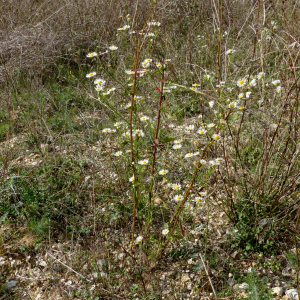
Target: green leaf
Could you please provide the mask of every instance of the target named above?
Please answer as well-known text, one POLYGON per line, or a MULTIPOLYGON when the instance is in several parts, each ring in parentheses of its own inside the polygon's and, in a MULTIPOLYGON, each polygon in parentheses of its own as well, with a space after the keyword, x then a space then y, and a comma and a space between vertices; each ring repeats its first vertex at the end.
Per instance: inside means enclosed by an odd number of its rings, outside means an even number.
POLYGON ((164 143, 168 143, 174 141, 175 139, 176 138, 166 137, 168 138, 161 139, 160 142, 164 143))

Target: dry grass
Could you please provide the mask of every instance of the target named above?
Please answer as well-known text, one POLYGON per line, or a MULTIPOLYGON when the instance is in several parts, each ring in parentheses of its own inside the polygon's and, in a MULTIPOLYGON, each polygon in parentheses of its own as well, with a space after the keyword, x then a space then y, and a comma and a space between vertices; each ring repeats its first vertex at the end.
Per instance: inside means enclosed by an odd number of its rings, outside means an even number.
MULTIPOLYGON (((126 23, 126 15, 135 15, 136 1, 76 0, 10 0, 0 4, 2 15, 0 26, 0 120, 1 204, 9 213, 4 219, 12 225, 0 230, 0 254, 5 253, 3 284, 17 275, 23 285, 14 292, 3 292, 8 298, 38 299, 86 299, 85 290, 89 289, 101 299, 150 299, 142 294, 162 299, 179 299, 184 294, 194 293, 194 299, 208 296, 211 291, 208 279, 210 275, 218 293, 230 297, 241 296, 227 285, 228 273, 233 272, 241 282, 249 267, 259 268, 270 262, 274 271, 280 264, 289 265, 281 249, 294 247, 291 243, 293 227, 285 223, 286 218, 293 225, 297 214, 299 168, 296 159, 299 154, 298 85, 299 27, 299 4, 293 1, 225 0, 176 0, 158 1, 154 19, 162 23, 154 43, 145 44, 140 59, 151 57, 156 61, 170 57, 174 70, 167 84, 178 84, 177 89, 165 97, 161 116, 162 122, 157 168, 169 168, 168 181, 188 186, 194 173, 197 158, 191 161, 182 159, 185 151, 202 151, 206 144, 205 138, 189 135, 182 146, 183 154, 172 152, 172 143, 162 142, 162 138, 174 136, 167 126, 171 123, 184 126, 193 124, 197 128, 220 117, 209 108, 208 102, 213 98, 221 116, 226 113, 228 101, 236 101, 238 90, 235 82, 248 74, 255 76, 263 70, 267 73, 268 94, 261 108, 257 103, 264 93, 255 87, 242 119, 231 113, 228 123, 222 127, 223 141, 207 151, 208 159, 225 156, 227 167, 217 172, 202 168, 193 188, 193 197, 204 188, 210 196, 192 214, 184 213, 174 228, 176 234, 167 247, 161 233, 177 207, 171 202, 176 192, 166 189, 166 181, 157 176, 153 190, 154 207, 149 234, 143 245, 136 244, 131 248, 133 209, 132 186, 128 179, 132 174, 130 155, 116 158, 116 151, 129 149, 129 142, 120 136, 104 135, 101 130, 121 120, 129 120, 129 112, 123 107, 130 101, 132 92, 126 85, 132 78, 123 76, 125 70, 133 67, 128 33, 120 34, 116 29, 126 23), (97 70, 98 75, 107 80, 107 86, 117 88, 112 97, 98 99, 91 82, 84 77, 89 70, 97 70), (267 216, 259 210, 270 207, 269 200, 274 207, 274 220, 260 231, 250 231, 267 216), (279 255, 265 259, 252 252, 250 237, 261 250, 264 238, 274 244, 266 245, 266 252, 279 255), (276 20, 279 30, 270 31, 272 42, 263 41, 261 50, 255 46, 258 39, 263 39, 263 28, 270 27, 271 20, 276 20), (111 44, 119 45, 118 51, 101 56, 98 61, 85 58, 90 51, 104 52, 111 44), (218 6, 223 1, 222 33, 228 32, 230 37, 224 36, 219 50, 219 15, 218 6), (279 77, 284 85, 283 94, 277 94, 271 82, 279 77), (224 52, 231 47, 238 52, 230 65, 224 52), (232 90, 218 91, 215 84, 222 78, 232 90), (198 252, 205 252, 208 273, 202 267, 198 252), (199 93, 192 93, 190 86, 196 82, 204 84, 199 93), (216 74, 213 81, 205 81, 205 68, 216 74), (157 254, 164 246, 166 251, 160 260, 157 254), (240 226, 240 233, 235 234, 234 225, 240 226), (258 217, 253 218, 250 209, 256 212, 258 217), (27 243, 22 248, 18 239, 27 243), (277 188, 274 200, 271 192, 277 188), (217 65, 221 57, 222 68, 217 65), (277 210, 277 202, 283 207, 277 210)), ((144 97, 135 119, 145 114, 156 120, 158 81, 146 76, 139 81, 138 93, 144 97)), ((140 221, 135 228, 136 235, 145 233, 148 220, 147 179, 146 168, 141 171, 140 221)), ((145 144, 138 144, 137 159, 151 157, 156 141, 149 130, 145 144)), ((151 1, 141 0, 137 12, 137 30, 145 24, 151 1)))

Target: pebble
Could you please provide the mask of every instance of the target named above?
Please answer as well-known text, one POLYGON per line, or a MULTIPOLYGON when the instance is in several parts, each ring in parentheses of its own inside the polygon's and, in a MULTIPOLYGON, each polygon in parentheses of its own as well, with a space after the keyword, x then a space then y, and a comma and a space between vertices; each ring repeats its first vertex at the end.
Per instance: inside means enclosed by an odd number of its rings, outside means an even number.
POLYGON ((18 282, 18 281, 13 280, 8 282, 7 281, 6 288, 7 289, 9 289, 14 287, 17 286, 18 282))
POLYGON ((127 255, 125 253, 121 253, 118 255, 118 259, 121 260, 127 255))
POLYGON ((286 295, 288 296, 290 300, 298 300, 298 293, 296 289, 291 289, 286 291, 286 295))
POLYGON ((283 291, 284 292, 282 287, 273 287, 271 293, 281 297, 283 295, 283 291))
POLYGON ((239 287, 240 290, 246 292, 247 289, 249 289, 249 284, 248 284, 244 282, 245 283, 240 284, 239 287))
POLYGON ((39 262, 39 266, 46 267, 44 266, 48 266, 47 265, 46 261, 42 260, 39 262))
POLYGON ((184 273, 183 273, 181 277, 181 282, 184 283, 190 280, 190 278, 188 274, 184 273))

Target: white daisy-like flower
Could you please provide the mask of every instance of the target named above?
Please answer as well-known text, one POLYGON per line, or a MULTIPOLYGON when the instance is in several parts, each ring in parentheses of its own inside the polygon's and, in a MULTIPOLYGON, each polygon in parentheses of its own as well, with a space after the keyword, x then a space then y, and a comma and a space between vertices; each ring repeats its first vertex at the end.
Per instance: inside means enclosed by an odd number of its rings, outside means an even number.
POLYGON ((218 134, 213 134, 212 137, 213 140, 217 141, 221 139, 221 136, 218 134))
POLYGON ((225 53, 226 55, 230 55, 235 53, 236 51, 233 49, 228 49, 225 53))
POLYGON ((150 121, 150 118, 146 116, 143 116, 139 119, 142 121, 147 121, 145 122, 150 121))
POLYGON ((244 111, 245 107, 241 105, 237 107, 239 108, 238 109, 242 111, 243 109, 244 111))
POLYGON ((172 148, 176 150, 180 149, 182 146, 181 144, 174 144, 172 148))
POLYGON ((119 31, 123 31, 130 28, 130 25, 124 25, 124 26, 117 29, 119 31))
POLYGON ((224 87, 225 83, 226 82, 223 81, 219 82, 218 86, 217 84, 216 87, 221 88, 219 87, 224 87))
POLYGON ((94 80, 94 84, 99 85, 104 85, 106 81, 103 79, 99 78, 94 80))
POLYGON ((131 102, 129 103, 125 106, 127 109, 131 107, 131 102))
POLYGON ((207 125, 207 128, 212 128, 216 125, 213 123, 211 123, 207 125))
POLYGON ((169 171, 164 169, 159 171, 159 175, 166 175, 169 171))
POLYGON ((134 73, 134 71, 130 70, 125 70, 125 73, 129 75, 133 75, 134 73))
POLYGON ((90 72, 92 73, 88 73, 86 76, 86 78, 90 78, 96 75, 96 72, 90 72))
POLYGON ((121 135, 127 137, 130 136, 130 131, 128 131, 124 133, 121 135))
POLYGON ((212 79, 211 75, 207 74, 203 76, 205 77, 204 78, 207 80, 212 80, 212 79))
POLYGON ((197 87, 191 87, 190 90, 194 91, 198 91, 197 87))
POLYGON ((242 87, 246 85, 246 80, 244 79, 239 79, 237 82, 237 86, 240 87, 242 87))
POLYGON ((280 80, 275 80, 271 82, 273 83, 272 84, 276 86, 279 86, 280 82, 280 80))
POLYGON ((191 85, 193 86, 191 87, 200 87, 201 85, 197 83, 195 83, 191 85))
POLYGON ((185 203, 185 208, 189 210, 193 210, 193 206, 188 202, 185 203))
POLYGON ((134 176, 133 176, 129 178, 129 182, 134 182, 135 178, 134 176))
POLYGON ((209 103, 209 107, 212 108, 213 108, 215 101, 210 101, 209 103))
POLYGON ((179 139, 178 140, 174 140, 173 143, 175 144, 179 144, 183 141, 179 139))
POLYGON ((180 132, 184 130, 183 126, 178 126, 174 128, 174 130, 180 132))
POLYGON ((181 190, 181 186, 182 185, 178 184, 174 183, 176 184, 172 184, 172 189, 175 190, 181 190))
POLYGON ((240 93, 238 96, 239 99, 242 99, 244 97, 244 93, 240 93))
POLYGON ((199 197, 195 197, 194 200, 195 202, 200 203, 203 201, 203 198, 199 197))
POLYGON ((189 131, 195 130, 194 129, 194 125, 189 125, 188 127, 187 125, 185 129, 189 131))
POLYGON ((137 244, 138 243, 142 242, 143 238, 143 236, 138 236, 136 239, 137 244))
POLYGON ((211 166, 216 166, 217 165, 216 161, 212 160, 211 160, 207 163, 211 166))
POLYGON ((150 65, 152 61, 152 59, 146 59, 142 62, 142 66, 145 68, 148 68, 150 65))
POLYGON ((246 94, 246 98, 250 98, 251 92, 252 91, 247 91, 249 92, 246 92, 245 96, 246 94))
POLYGON ((139 136, 144 137, 145 135, 143 131, 139 129, 137 129, 136 131, 135 129, 134 135, 138 135, 139 136))
POLYGON ((172 188, 173 184, 171 183, 167 183, 167 187, 172 188))
POLYGON ((215 162, 216 161, 220 163, 224 162, 224 159, 222 158, 216 158, 215 162))
POLYGON ((147 165, 149 162, 149 160, 147 159, 143 160, 138 161, 138 164, 143 165, 147 165))
POLYGON ((133 83, 129 83, 128 86, 133 86, 133 83))
POLYGON ((109 47, 109 50, 114 51, 115 51, 119 48, 118 47, 113 45, 109 47))
POLYGON ((120 127, 118 126, 122 125, 122 122, 118 122, 114 123, 115 128, 116 127, 120 127))
POLYGON ((166 87, 163 88, 163 93, 171 93, 171 89, 170 89, 166 87))
POLYGON ((203 197, 207 196, 207 192, 203 191, 204 192, 200 192, 199 194, 202 198, 203 197))
POLYGON ((194 156, 193 153, 187 153, 185 156, 185 158, 190 158, 194 156))
POLYGON ((199 152, 195 152, 194 154, 193 152, 193 156, 199 156, 199 152))
POLYGON ((259 72, 261 73, 258 73, 257 77, 259 80, 263 80, 265 75, 265 73, 263 72, 259 72))
POLYGON ((107 90, 107 94, 109 94, 117 89, 113 87, 114 88, 111 88, 107 90))
POLYGON ((159 26, 162 24, 160 22, 156 22, 152 21, 154 22, 149 22, 147 23, 149 27, 150 26, 159 26))
POLYGON ((111 133, 112 129, 111 131, 111 128, 105 128, 101 131, 104 133, 111 133))
POLYGON ((249 86, 254 87, 257 85, 256 79, 255 78, 253 79, 249 82, 249 86))
POLYGON ((181 195, 175 195, 173 199, 178 202, 179 201, 183 200, 183 196, 181 195))
POLYGON ((162 229, 162 235, 166 235, 170 232, 169 231, 168 229, 164 229, 163 231, 162 229))
POLYGON ((198 129, 197 133, 202 135, 206 133, 208 131, 204 128, 199 128, 199 131, 198 129))
POLYGON ((143 77, 146 71, 142 70, 138 70, 137 73, 138 78, 139 77, 143 77))
POLYGON ((95 86, 95 90, 99 92, 102 91, 103 91, 104 88, 103 85, 96 84, 98 85, 95 86))
POLYGON ((226 122, 224 119, 220 119, 220 122, 221 124, 225 124, 226 122))
POLYGON ((277 85, 276 90, 278 93, 282 93, 283 89, 283 87, 279 86, 278 87, 277 85))
POLYGON ((117 157, 122 155, 122 151, 118 151, 113 155, 117 156, 117 157))
POLYGON ((201 158, 200 162, 203 166, 204 165, 207 163, 206 160, 202 159, 201 158))
POLYGON ((228 104, 228 108, 232 109, 236 108, 236 102, 232 102, 228 104))
POLYGON ((94 52, 87 54, 86 58, 87 57, 90 58, 98 56, 99 55, 95 52, 94 52))

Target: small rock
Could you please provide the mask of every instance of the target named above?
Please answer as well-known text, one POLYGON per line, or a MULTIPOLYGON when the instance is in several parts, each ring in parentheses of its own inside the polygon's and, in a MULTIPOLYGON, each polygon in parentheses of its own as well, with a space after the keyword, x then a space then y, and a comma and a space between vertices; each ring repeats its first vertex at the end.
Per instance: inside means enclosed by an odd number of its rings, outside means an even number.
POLYGON ((231 277, 229 278, 228 279, 228 283, 231 288, 234 284, 235 282, 235 279, 232 277, 231 277))
POLYGON ((6 288, 7 289, 9 289, 14 287, 17 286, 18 282, 18 281, 13 280, 8 282, 7 281, 6 288))
POLYGON ((187 290, 192 290, 193 286, 192 288, 192 283, 190 281, 187 286, 187 290))
POLYGON ((249 284, 248 284, 244 282, 245 283, 240 284, 239 287, 240 290, 245 292, 248 288, 249 290, 249 284))
POLYGON ((183 273, 181 277, 181 282, 184 283, 190 280, 190 278, 188 274, 184 273, 183 273))
POLYGON ((106 263, 104 259, 101 259, 97 261, 97 263, 98 267, 102 269, 104 266, 105 268, 106 263))
POLYGON ((190 265, 196 265, 197 264, 193 259, 193 258, 190 259, 186 262, 190 265))
POLYGON ((239 253, 239 251, 237 250, 230 256, 234 259, 235 259, 239 253))
POLYGON ((125 253, 120 253, 118 256, 119 261, 120 260, 123 260, 126 255, 125 253))
POLYGON ((157 205, 161 204, 162 203, 162 199, 160 197, 156 196, 154 199, 154 204, 157 205))
POLYGON ((107 278, 107 274, 105 272, 101 272, 100 275, 102 278, 107 278))
POLYGON ((98 273, 97 272, 93 272, 92 275, 93 278, 97 279, 98 277, 98 273))
POLYGON ((39 266, 46 267, 44 266, 48 266, 47 265, 46 261, 42 260, 39 262, 39 266))
POLYGON ((55 272, 59 273, 63 270, 62 269, 61 265, 57 264, 53 264, 52 268, 55 272))
POLYGON ((271 293, 273 294, 281 297, 283 295, 283 291, 284 292, 282 287, 273 287, 271 293))
POLYGON ((286 294, 290 300, 298 300, 298 293, 296 289, 289 289, 291 290, 287 290, 286 293, 286 294))

